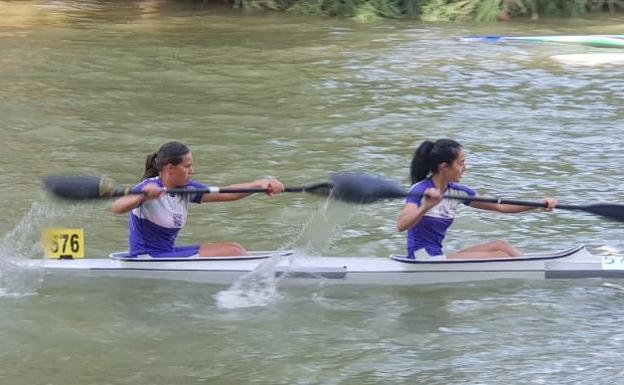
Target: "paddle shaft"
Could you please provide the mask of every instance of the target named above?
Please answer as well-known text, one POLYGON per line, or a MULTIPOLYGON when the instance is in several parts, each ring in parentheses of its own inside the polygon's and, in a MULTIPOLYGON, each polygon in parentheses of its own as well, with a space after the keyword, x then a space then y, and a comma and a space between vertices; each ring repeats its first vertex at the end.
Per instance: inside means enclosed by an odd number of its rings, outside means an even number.
MULTIPOLYGON (((595 204, 583 205, 557 204, 554 208, 558 209, 574 211, 581 211, 605 217, 619 221, 624 223, 624 205, 605 203, 597 203, 595 204)), ((528 201, 504 199, 480 197, 462 197, 445 195, 445 198, 461 200, 465 202, 484 202, 500 204, 504 204, 542 208, 546 208, 547 206, 546 202, 528 201)))
MULTIPOLYGON (((445 199, 461 200, 467 202, 480 202, 504 204, 541 208, 546 208, 547 204, 544 202, 529 201, 480 197, 466 197, 450 195, 444 195, 445 199)), ((205 189, 166 189, 165 192, 173 194, 185 194, 208 193, 212 194, 219 193, 267 193, 269 189, 255 188, 227 188, 212 187, 205 189)), ((283 192, 304 192, 308 189, 305 187, 286 187, 283 192)), ((573 210, 582 210, 584 206, 566 205, 557 205, 557 208, 573 210)), ((139 194, 142 192, 136 192, 139 194)))
MULTIPOLYGON (((449 195, 444 195, 444 198, 450 199, 461 200, 467 202, 481 202, 503 204, 532 207, 541 208, 546 208, 548 204, 544 202, 528 201, 508 199, 504 199, 481 197, 464 197, 449 195)), ((583 206, 564 204, 557 204, 556 209, 573 210, 583 210, 587 207, 583 206)))
MULTIPOLYGON (((260 193, 268 193, 270 189, 256 188, 231 188, 209 187, 202 189, 191 189, 183 188, 163 189, 164 193, 175 194, 208 194, 231 193, 243 193, 247 194, 260 193)), ((321 183, 320 184, 300 187, 286 187, 283 192, 292 193, 301 193, 308 192, 313 193, 327 186, 327 184, 321 183)), ((116 186, 118 187, 107 196, 109 197, 119 197, 127 195, 138 195, 144 193, 141 191, 131 191, 127 186, 116 186)))
MULTIPOLYGON (((210 194, 227 193, 268 193, 270 189, 256 188, 230 188, 210 187, 205 189, 187 189, 181 188, 167 189, 163 190, 167 193, 176 194, 187 194, 206 193, 210 194)), ((284 192, 294 193, 292 192, 305 192, 311 189, 304 187, 285 187, 284 192)))

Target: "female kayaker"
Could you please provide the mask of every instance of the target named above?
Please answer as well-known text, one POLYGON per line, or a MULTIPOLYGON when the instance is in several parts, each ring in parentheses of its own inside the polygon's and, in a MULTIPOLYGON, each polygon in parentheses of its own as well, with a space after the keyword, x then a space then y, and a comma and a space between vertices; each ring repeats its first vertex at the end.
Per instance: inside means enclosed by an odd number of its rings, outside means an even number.
MULTIPOLYGON (((205 189, 207 186, 192 179, 193 169, 193 159, 190 149, 182 143, 173 141, 162 145, 158 151, 148 156, 146 160, 144 180, 132 188, 134 192, 143 192, 143 194, 131 194, 117 199, 112 206, 113 213, 122 214, 131 212, 129 216, 129 245, 131 256, 146 254, 156 257, 180 258, 198 255, 202 257, 227 256, 241 256, 247 254, 245 248, 236 242, 206 243, 176 247, 175 242, 179 231, 186 223, 189 203, 235 201, 251 194, 245 193, 194 194, 176 195, 164 193, 163 188, 174 188, 205 189)), ((269 196, 281 193, 284 188, 281 182, 273 178, 266 178, 247 183, 226 186, 230 188, 255 188, 266 189, 269 196)))
MULTIPOLYGON (((399 231, 408 231, 407 240, 408 258, 425 259, 459 259, 519 257, 521 253, 504 240, 498 240, 469 247, 445 256, 441 247, 447 231, 453 222, 461 200, 442 199, 444 194, 462 196, 475 196, 476 192, 464 185, 458 183, 466 169, 464 148, 457 142, 449 139, 440 139, 435 142, 425 141, 417 149, 412 160, 410 170, 412 185, 404 207, 400 214, 397 226, 399 231)), ((535 209, 530 207, 503 204, 479 202, 465 202, 466 205, 476 208, 504 213, 517 213, 535 209)), ((558 202, 552 198, 545 198, 546 210, 552 211, 558 202)))

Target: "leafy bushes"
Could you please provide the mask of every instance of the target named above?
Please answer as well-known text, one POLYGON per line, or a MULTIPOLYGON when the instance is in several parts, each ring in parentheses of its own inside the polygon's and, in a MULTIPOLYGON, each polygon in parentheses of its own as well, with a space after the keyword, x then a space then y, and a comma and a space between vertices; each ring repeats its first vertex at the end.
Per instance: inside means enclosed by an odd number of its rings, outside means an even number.
POLYGON ((619 12, 624 11, 624 0, 242 0, 243 7, 249 7, 282 10, 300 14, 351 17, 364 22, 369 22, 381 18, 418 18, 429 21, 468 21, 489 22, 514 18, 531 18, 536 19, 543 15, 564 16, 578 16, 592 12, 619 12))

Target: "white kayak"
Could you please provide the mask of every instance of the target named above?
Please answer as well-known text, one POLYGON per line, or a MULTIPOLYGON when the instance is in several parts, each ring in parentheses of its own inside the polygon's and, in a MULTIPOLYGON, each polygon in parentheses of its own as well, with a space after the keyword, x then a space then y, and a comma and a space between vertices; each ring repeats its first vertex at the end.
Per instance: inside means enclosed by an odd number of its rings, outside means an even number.
POLYGON ((600 257, 591 254, 581 245, 560 252, 528 254, 523 257, 511 259, 492 259, 424 261, 394 257, 387 258, 375 257, 312 257, 300 256, 291 251, 254 252, 244 257, 165 259, 143 258, 132 258, 125 252, 111 254, 109 258, 96 259, 46 260, 42 262, 47 274, 64 274, 98 276, 133 277, 166 279, 217 284, 229 284, 235 282, 245 275, 260 271, 278 277, 281 283, 306 283, 322 281, 335 284, 408 285, 436 284, 507 279, 529 279, 533 280, 602 277, 624 277, 624 262, 622 257, 600 257))

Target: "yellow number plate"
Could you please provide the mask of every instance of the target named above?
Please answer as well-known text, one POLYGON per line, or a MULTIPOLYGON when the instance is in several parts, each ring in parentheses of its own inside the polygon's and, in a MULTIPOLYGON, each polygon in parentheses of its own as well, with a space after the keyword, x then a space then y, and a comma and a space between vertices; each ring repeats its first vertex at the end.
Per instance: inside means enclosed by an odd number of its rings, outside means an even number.
POLYGON ((49 258, 57 259, 62 258, 84 258, 84 229, 55 229, 45 229, 43 233, 43 240, 45 255, 49 258))

